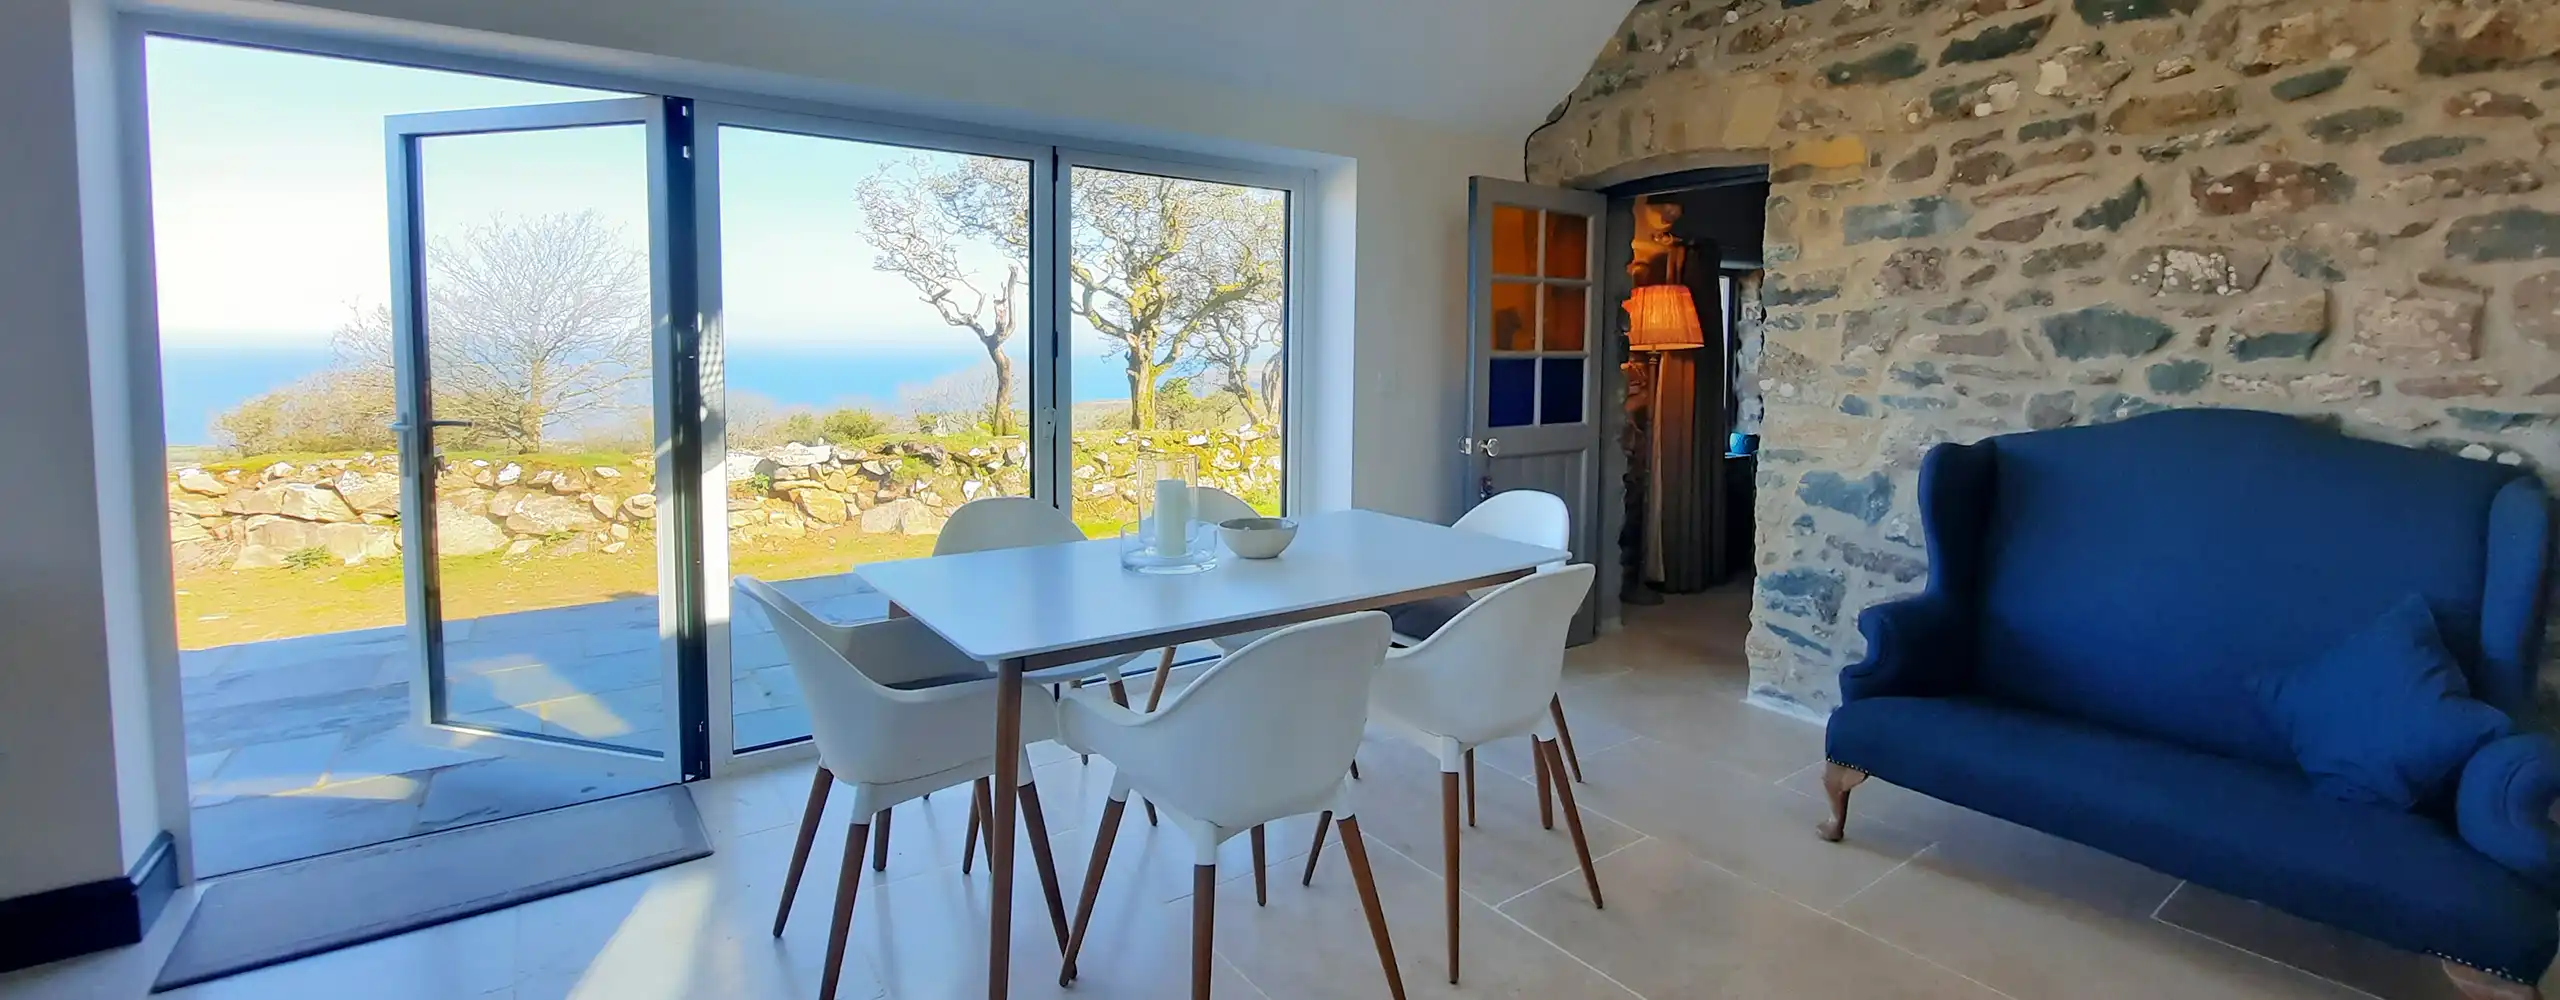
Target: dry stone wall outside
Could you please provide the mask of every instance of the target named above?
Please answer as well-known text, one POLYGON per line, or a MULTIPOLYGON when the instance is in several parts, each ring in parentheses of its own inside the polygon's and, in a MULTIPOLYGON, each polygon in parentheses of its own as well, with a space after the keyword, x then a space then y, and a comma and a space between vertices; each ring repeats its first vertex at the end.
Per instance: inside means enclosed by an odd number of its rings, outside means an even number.
MULTIPOLYGON (((853 447, 800 443, 728 453, 727 525, 733 542, 786 544, 816 531, 853 530, 871 534, 936 535, 953 508, 975 498, 1028 494, 1030 450, 1020 438, 960 441, 930 437, 891 438, 853 447)), ((400 555, 400 479, 395 455, 364 453, 261 465, 184 465, 169 473, 169 516, 179 572, 272 569, 316 559, 350 566, 400 555)), ((636 454, 611 463, 548 457, 449 459, 436 477, 438 546, 448 556, 619 553, 655 530, 654 459, 636 454)), ((1132 517, 1143 484, 1136 481, 1136 459, 1149 455, 1190 454, 1204 484, 1268 503, 1282 488, 1281 438, 1257 427, 1240 429, 1079 435, 1070 473, 1077 517, 1087 521, 1132 517)))
POLYGON ((2241 405, 2333 421, 2347 432, 2560 475, 2560 195, 2560 4, 2547 0, 1649 0, 1637 4, 1555 119, 1529 139, 1527 175, 1540 183, 1587 183, 1706 163, 1770 163, 1765 334, 1755 372, 1766 408, 1759 498, 1759 595, 1749 647, 1755 695, 1823 713, 1836 705, 1838 669, 1862 655, 1858 611, 1922 586, 1926 565, 1914 500, 1917 463, 1931 445, 2018 430, 2107 421, 2168 407, 2241 405))

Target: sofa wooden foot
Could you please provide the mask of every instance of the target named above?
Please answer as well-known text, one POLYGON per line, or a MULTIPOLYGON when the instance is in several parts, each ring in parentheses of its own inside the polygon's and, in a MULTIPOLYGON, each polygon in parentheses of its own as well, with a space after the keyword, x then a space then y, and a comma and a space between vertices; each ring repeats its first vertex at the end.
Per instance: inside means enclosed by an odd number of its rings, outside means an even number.
POLYGON ((2536 986, 2512 981, 2445 959, 2441 964, 2447 976, 2468 1000, 2540 1000, 2541 994, 2536 986))
POLYGON ((1818 835, 1826 842, 1838 842, 1844 838, 1849 797, 1852 790, 1869 777, 1866 773, 1835 763, 1826 762, 1822 781, 1831 811, 1831 817, 1818 826, 1818 835))

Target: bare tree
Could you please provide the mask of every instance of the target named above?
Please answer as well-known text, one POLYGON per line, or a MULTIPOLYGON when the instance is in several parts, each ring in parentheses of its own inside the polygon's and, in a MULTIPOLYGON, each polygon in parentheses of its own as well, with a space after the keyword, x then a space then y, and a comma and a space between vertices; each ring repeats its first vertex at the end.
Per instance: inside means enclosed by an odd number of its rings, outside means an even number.
POLYGON ((1280 417, 1283 333, 1282 304, 1277 296, 1264 296, 1243 303, 1208 318, 1191 349, 1219 388, 1234 398, 1250 423, 1267 427, 1276 425, 1280 417))
POLYGON ((1285 280, 1285 209, 1277 193, 1231 185, 1104 170, 1078 169, 1072 191, 1071 308, 1096 331, 1111 340, 1125 364, 1131 399, 1131 427, 1142 430, 1156 427, 1158 381, 1181 366, 1211 327, 1250 305, 1279 299, 1285 280))
MULTIPOLYGON (((464 231, 459 239, 437 239, 426 248, 428 377, 437 418, 472 421, 477 440, 528 452, 542 449, 547 430, 568 429, 629 407, 628 387, 648 373, 652 321, 648 255, 594 211, 526 217, 502 216, 464 231)), ((379 309, 359 316, 336 334, 341 364, 387 377, 392 364, 390 313, 379 309)))
POLYGON ((877 252, 874 269, 904 277, 948 325, 969 330, 984 348, 994 373, 987 410, 990 429, 997 435, 1011 434, 1016 378, 1004 345, 1018 332, 1029 251, 1028 166, 1020 161, 970 156, 943 168, 922 157, 886 166, 859 185, 866 237, 877 252), (972 245, 998 252, 1003 260, 1002 278, 963 259, 964 249, 972 245))

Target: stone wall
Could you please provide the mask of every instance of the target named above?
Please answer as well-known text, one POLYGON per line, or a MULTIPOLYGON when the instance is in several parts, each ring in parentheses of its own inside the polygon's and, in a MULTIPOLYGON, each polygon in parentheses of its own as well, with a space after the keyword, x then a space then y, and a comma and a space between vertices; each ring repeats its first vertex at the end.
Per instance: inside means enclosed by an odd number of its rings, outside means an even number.
MULTIPOLYGON (((770 449, 732 451, 727 458, 727 520, 734 544, 787 543, 823 531, 935 535, 954 507, 978 497, 1027 494, 1030 451, 1020 438, 965 440, 917 436, 870 441, 859 447, 793 443, 770 449)), ((169 522, 179 571, 271 569, 320 560, 351 566, 400 554, 400 481, 396 456, 365 453, 250 466, 187 465, 169 473, 169 522)), ((607 463, 544 457, 449 460, 437 479, 438 545, 448 556, 620 553, 655 525, 654 458, 637 454, 607 463)), ((1087 521, 1132 517, 1139 490, 1134 462, 1143 455, 1193 455, 1202 481, 1251 500, 1277 497, 1281 482, 1281 438, 1258 429, 1077 436, 1072 465, 1077 518, 1087 521)))
POLYGON ((1648 0, 1637 5, 1553 121, 1529 140, 1527 176, 1541 183, 1600 183, 1701 164, 1765 161, 1772 167, 1765 339, 1755 373, 1767 405, 1759 512, 1759 595, 1749 647, 1755 696, 1825 713, 1837 703, 1836 672, 1862 654, 1858 610, 1919 588, 1926 570, 1914 502, 1916 466, 1929 446, 2010 431, 2113 420, 2170 406, 2246 406, 2335 420, 2346 432, 2560 474, 2560 193, 2545 186, 2560 170, 2560 4, 2547 0, 1648 0))

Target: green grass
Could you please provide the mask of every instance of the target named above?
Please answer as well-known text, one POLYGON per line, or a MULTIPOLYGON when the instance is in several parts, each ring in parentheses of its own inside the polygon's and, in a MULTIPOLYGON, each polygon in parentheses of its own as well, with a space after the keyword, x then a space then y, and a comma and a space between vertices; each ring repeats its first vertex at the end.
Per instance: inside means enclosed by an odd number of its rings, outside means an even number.
MULTIPOLYGON (((308 569, 214 570, 177 579, 178 626, 181 648, 189 649, 402 624, 405 614, 403 573, 398 560, 380 560, 353 567, 326 565, 308 569)), ((571 555, 538 550, 509 560, 497 554, 444 559, 439 569, 444 616, 450 620, 529 610, 573 606, 654 593, 657 587, 657 556, 645 539, 636 539, 633 548, 610 555, 594 549, 571 555)), ((732 574, 779 580, 843 573, 861 564, 930 555, 933 536, 867 535, 843 527, 788 542, 764 543, 732 551, 732 574)))

